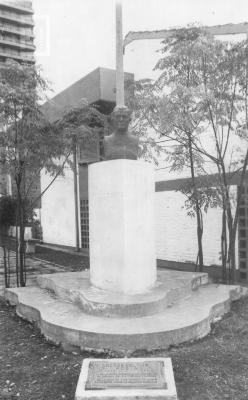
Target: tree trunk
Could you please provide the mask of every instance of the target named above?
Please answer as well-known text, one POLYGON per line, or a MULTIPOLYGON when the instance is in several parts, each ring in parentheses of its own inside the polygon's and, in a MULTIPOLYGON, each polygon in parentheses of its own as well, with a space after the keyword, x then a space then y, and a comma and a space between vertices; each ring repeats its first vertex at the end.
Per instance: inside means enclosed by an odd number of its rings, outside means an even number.
POLYGON ((15 246, 16 264, 16 284, 18 288, 19 286, 19 235, 18 230, 19 212, 19 205, 17 202, 16 218, 16 222, 15 226, 16 230, 15 241, 15 246))
POLYGON ((9 286, 9 274, 7 262, 7 253, 6 249, 7 239, 8 229, 6 226, 2 227, 1 225, 0 230, 0 246, 2 247, 3 251, 3 261, 4 275, 5 287, 8 288, 9 286))
POLYGON ((227 273, 226 269, 227 265, 226 266, 227 260, 227 241, 226 222, 226 211, 223 203, 222 220, 222 224, 221 243, 221 250, 222 268, 222 281, 226 283, 227 277, 227 273))
POLYGON ((229 244, 229 256, 230 264, 231 278, 233 278, 233 281, 236 283, 238 275, 237 277, 235 250, 236 236, 238 224, 238 215, 240 207, 242 195, 242 188, 244 187, 245 179, 245 175, 248 163, 248 151, 247 149, 245 159, 243 164, 241 176, 239 184, 239 189, 237 192, 237 201, 235 213, 232 225, 232 227, 229 244))
POLYGON ((202 234, 203 236, 203 225, 201 209, 200 209, 198 197, 197 186, 196 188, 195 178, 194 163, 192 145, 191 134, 189 134, 189 154, 190 162, 191 176, 195 206, 197 222, 197 230, 198 250, 198 254, 199 270, 202 271, 204 262, 203 259, 202 234))
POLYGON ((24 287, 26 285, 25 268, 25 244, 24 235, 25 231, 24 214, 23 205, 21 201, 20 208, 20 215, 19 224, 20 228, 19 245, 19 250, 20 270, 20 286, 24 287))
POLYGON ((228 257, 229 275, 229 283, 233 283, 236 282, 237 278, 236 269, 235 251, 236 235, 236 230, 232 229, 232 230, 229 235, 229 242, 228 257))
POLYGON ((25 243, 24 239, 25 225, 25 217, 24 206, 22 197, 21 192, 21 185, 17 185, 17 199, 18 221, 19 228, 18 243, 18 247, 17 256, 19 259, 19 283, 22 288, 26 285, 25 268, 25 243))
POLYGON ((199 270, 202 271, 203 269, 203 256, 202 237, 203 233, 202 220, 201 211, 199 205, 198 200, 196 205, 197 221, 197 231, 198 247, 199 265, 199 270))

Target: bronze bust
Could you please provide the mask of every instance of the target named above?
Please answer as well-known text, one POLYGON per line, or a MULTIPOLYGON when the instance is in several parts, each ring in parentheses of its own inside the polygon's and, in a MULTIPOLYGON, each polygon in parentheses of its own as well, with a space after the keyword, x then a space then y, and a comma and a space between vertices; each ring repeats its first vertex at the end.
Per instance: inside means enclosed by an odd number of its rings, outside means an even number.
POLYGON ((125 159, 129 159, 136 160, 138 155, 138 138, 132 134, 128 131, 128 127, 131 120, 131 111, 125 106, 116 106, 113 111, 111 115, 111 119, 113 126, 114 130, 112 134, 105 137, 103 142, 104 152, 104 160, 125 159))

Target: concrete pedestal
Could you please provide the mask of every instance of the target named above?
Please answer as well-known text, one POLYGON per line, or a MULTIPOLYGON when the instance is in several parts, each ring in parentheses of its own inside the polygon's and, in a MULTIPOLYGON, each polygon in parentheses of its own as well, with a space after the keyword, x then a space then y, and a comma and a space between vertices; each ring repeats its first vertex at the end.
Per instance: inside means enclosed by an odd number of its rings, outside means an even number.
POLYGON ((155 186, 153 166, 146 162, 124 159, 107 161, 90 165, 89 170, 89 219, 90 241, 90 278, 91 284, 99 288, 113 292, 128 293, 142 293, 154 285, 156 280, 156 266, 154 224, 154 202, 155 186))

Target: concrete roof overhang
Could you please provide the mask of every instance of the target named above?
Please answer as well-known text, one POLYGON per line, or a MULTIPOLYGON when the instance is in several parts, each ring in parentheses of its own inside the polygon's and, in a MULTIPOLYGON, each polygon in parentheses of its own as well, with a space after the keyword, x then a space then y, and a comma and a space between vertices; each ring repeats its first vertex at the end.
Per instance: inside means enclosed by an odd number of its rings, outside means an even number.
MULTIPOLYGON (((174 34, 176 31, 180 31, 180 28, 176 28, 174 29, 169 29, 149 31, 131 31, 125 36, 124 41, 124 49, 128 45, 134 41, 139 40, 155 39, 159 39, 163 40, 174 34)), ((210 26, 206 26, 200 27, 205 31, 215 36, 221 35, 225 35, 244 34, 248 35, 248 22, 242 22, 244 23, 232 24, 232 23, 221 25, 210 26)))
MULTIPOLYGON (((79 105, 82 99, 86 99, 89 104, 97 106, 100 112, 107 114, 111 112, 115 105, 115 86, 116 88, 115 79, 116 75, 115 70, 99 67, 61 92, 50 100, 43 104, 41 108, 46 116, 51 122, 55 122, 56 120, 60 119, 66 110, 79 105)), ((134 74, 125 72, 124 77, 125 82, 132 82, 134 79, 134 74)))
MULTIPOLYGON (((155 185, 155 192, 172 191, 176 191, 184 189, 187 186, 191 184, 191 177, 183 178, 169 180, 157 181, 155 185)), ((216 187, 220 185, 220 179, 218 174, 210 174, 208 175, 204 175, 196 177, 196 185, 199 187, 216 187)), ((227 173, 227 181, 228 185, 232 186, 239 186, 241 178, 241 171, 234 171, 231 173, 227 173)), ((247 185, 248 179, 248 171, 246 171, 245 176, 245 182, 247 185)))

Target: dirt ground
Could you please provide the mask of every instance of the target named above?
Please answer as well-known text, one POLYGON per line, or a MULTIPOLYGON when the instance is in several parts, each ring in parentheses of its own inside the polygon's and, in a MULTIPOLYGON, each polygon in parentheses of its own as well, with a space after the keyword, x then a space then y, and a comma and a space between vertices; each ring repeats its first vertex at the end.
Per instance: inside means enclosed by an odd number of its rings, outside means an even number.
MULTIPOLYGON (((220 321, 214 325, 211 334, 202 340, 165 351, 158 351, 148 354, 144 352, 135 353, 135 357, 170 356, 172 360, 179 400, 248 400, 248 298, 233 303, 231 311, 220 321)), ((20 319, 12 308, 0 300, 0 399, 41 400, 73 400, 83 358, 91 356, 87 353, 81 354, 64 352, 59 348, 47 342, 41 335, 36 327, 20 319)))

